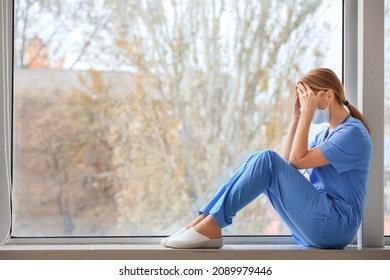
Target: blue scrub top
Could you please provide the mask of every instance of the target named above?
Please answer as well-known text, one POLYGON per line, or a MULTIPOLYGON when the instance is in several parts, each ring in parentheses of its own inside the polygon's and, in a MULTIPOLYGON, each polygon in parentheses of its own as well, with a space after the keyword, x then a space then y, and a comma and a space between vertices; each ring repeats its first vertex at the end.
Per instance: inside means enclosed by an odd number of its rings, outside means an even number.
POLYGON ((369 133, 361 121, 352 117, 348 117, 328 135, 329 125, 313 137, 309 144, 310 148, 318 147, 330 163, 324 166, 307 170, 312 183, 319 191, 327 194, 332 200, 341 213, 348 217, 348 220, 355 225, 359 225, 361 221, 365 201, 367 184, 372 150, 372 145, 369 133))

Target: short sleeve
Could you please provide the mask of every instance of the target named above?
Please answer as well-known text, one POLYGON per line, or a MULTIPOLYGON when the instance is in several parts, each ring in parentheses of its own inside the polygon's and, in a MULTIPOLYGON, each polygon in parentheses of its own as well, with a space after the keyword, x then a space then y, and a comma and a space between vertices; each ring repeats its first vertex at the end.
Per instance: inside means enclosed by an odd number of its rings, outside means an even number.
POLYGON ((364 136, 358 126, 348 124, 341 127, 336 131, 330 135, 328 139, 319 145, 321 151, 331 164, 337 171, 339 173, 354 169, 359 169, 364 167, 366 155, 363 153, 369 152, 365 143, 364 136))

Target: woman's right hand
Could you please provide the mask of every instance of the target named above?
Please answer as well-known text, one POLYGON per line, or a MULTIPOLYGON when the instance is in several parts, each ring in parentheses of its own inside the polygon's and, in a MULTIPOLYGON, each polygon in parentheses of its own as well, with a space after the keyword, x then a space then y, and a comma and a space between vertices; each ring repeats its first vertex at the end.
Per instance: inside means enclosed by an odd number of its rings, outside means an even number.
POLYGON ((295 118, 299 118, 301 114, 301 108, 299 98, 298 92, 298 88, 296 85, 294 93, 293 111, 293 117, 295 118))

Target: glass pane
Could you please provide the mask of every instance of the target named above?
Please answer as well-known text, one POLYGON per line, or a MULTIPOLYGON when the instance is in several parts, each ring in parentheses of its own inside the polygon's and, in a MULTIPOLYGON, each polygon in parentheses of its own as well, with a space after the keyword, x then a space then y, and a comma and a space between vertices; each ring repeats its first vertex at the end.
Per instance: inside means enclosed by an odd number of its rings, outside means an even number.
POLYGON ((390 34, 390 0, 386 0, 385 3, 385 88, 385 100, 384 104, 385 108, 385 122, 384 157, 384 177, 385 175, 384 182, 384 212, 385 219, 384 224, 385 235, 390 235, 390 98, 390 34))
MULTIPOLYGON (((195 217, 196 212, 251 152, 266 148, 280 151, 290 116, 291 99, 290 92, 300 75, 315 66, 330 66, 341 78, 342 64, 342 1, 303 0, 201 1, 152 1, 20 0, 15 2, 13 164, 13 236, 152 236, 172 233, 195 217)), ((290 234, 265 198, 259 198, 238 214, 233 224, 223 233, 261 235, 290 234)))

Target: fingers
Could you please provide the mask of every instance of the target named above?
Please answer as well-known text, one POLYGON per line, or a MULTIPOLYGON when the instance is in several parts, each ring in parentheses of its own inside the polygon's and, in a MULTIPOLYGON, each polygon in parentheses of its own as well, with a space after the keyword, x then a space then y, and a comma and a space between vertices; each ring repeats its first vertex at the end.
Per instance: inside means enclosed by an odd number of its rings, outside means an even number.
POLYGON ((308 85, 304 83, 298 83, 297 88, 298 89, 298 93, 313 93, 313 92, 309 85, 308 85))
POLYGON ((301 83, 300 82, 297 86, 297 92, 299 97, 300 97, 305 94, 307 94, 307 90, 305 86, 301 83))
POLYGON ((306 91, 307 92, 309 93, 312 92, 312 91, 309 85, 308 85, 304 83, 302 83, 302 86, 306 91))
POLYGON ((298 83, 296 87, 296 90, 298 94, 303 93, 303 87, 302 89, 303 85, 300 83, 298 83))
POLYGON ((310 86, 304 83, 298 83, 296 87, 296 91, 297 91, 299 95, 305 94, 314 95, 318 100, 322 98, 325 95, 326 91, 322 90, 317 93, 318 94, 314 94, 314 91, 312 90, 310 86))
POLYGON ((294 97, 298 97, 299 95, 298 89, 299 91, 298 86, 296 86, 295 89, 294 93, 294 97))

